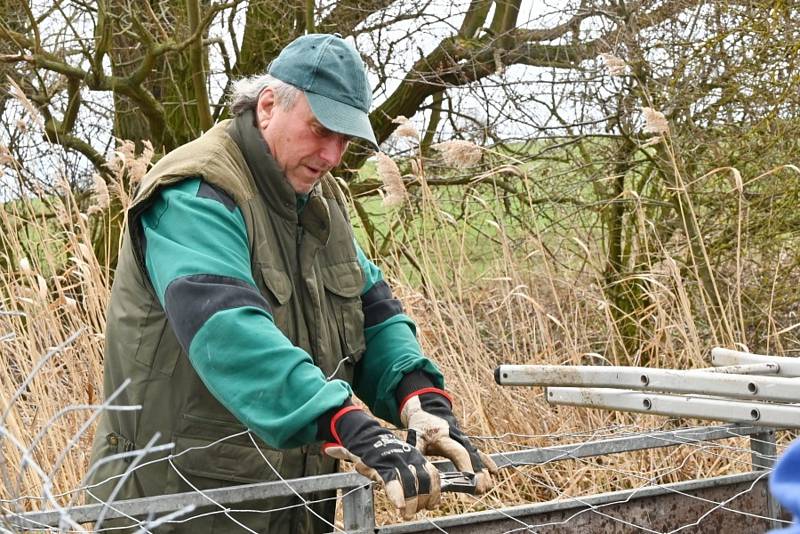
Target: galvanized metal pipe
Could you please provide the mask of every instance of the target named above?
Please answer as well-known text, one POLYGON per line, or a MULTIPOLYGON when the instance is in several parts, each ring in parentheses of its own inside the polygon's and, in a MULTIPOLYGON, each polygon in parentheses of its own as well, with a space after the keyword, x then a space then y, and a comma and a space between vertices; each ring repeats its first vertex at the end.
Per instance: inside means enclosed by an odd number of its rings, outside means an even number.
POLYGON ((723 366, 768 363, 779 365, 779 370, 778 375, 788 377, 800 377, 800 358, 771 356, 755 354, 717 347, 712 349, 711 353, 712 357, 712 365, 716 367, 723 366))
POLYGON ((758 363, 754 364, 733 365, 698 369, 697 371, 732 374, 751 375, 776 375, 779 373, 780 369, 779 365, 774 363, 758 363))
MULTIPOLYGON (((772 469, 777 459, 777 454, 776 432, 773 430, 769 430, 762 433, 750 435, 750 439, 752 466, 754 471, 763 471, 772 469)), ((774 519, 779 517, 780 513, 780 504, 769 491, 766 495, 766 515, 774 519)), ((779 521, 774 520, 769 523, 770 528, 776 529, 780 527, 779 521)))
POLYGON ((742 399, 791 403, 800 402, 800 380, 786 377, 741 375, 725 373, 711 373, 700 370, 680 370, 619 366, 566 366, 544 365, 502 365, 497 368, 495 375, 499 384, 504 385, 577 387, 616 388, 669 393, 711 395, 742 399))
POLYGON ((711 397, 691 396, 677 396, 638 392, 619 389, 552 387, 547 389, 546 399, 553 404, 579 406, 633 412, 656 414, 674 417, 691 417, 709 420, 748 423, 781 428, 800 428, 800 406, 738 401, 711 397))
POLYGON ((375 527, 374 502, 374 495, 371 485, 365 485, 346 492, 345 493, 342 500, 343 511, 344 529, 346 533, 361 534, 374 533, 375 527))

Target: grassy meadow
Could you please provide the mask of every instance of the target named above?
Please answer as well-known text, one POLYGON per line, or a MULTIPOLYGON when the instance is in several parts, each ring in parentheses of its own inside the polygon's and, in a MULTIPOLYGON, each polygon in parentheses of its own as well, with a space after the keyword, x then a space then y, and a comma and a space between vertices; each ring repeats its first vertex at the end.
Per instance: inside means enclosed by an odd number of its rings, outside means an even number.
MULTIPOLYGON (((404 176, 409 195, 395 208, 386 208, 377 197, 354 199, 352 219, 365 250, 370 250, 418 328, 419 338, 426 353, 442 368, 464 428, 486 452, 578 442, 653 428, 671 428, 699 423, 547 405, 541 388, 506 388, 495 385, 492 371, 499 364, 576 364, 602 361, 682 369, 707 367, 712 346, 745 347, 790 354, 797 349, 791 321, 794 311, 789 294, 797 274, 794 233, 776 246, 781 254, 760 246, 764 226, 750 224, 756 215, 742 207, 754 195, 773 194, 773 207, 797 180, 790 170, 774 171, 749 188, 703 182, 709 202, 683 206, 700 224, 705 238, 695 248, 678 230, 661 242, 643 194, 626 190, 624 198, 600 196, 594 166, 519 163, 507 155, 487 154, 480 169, 418 166, 404 176), (608 282, 603 209, 623 199, 629 208, 623 222, 630 235, 626 274, 608 282), (707 293, 708 282, 687 258, 703 250, 724 306, 715 306, 707 293), (609 289, 609 283, 627 286, 643 306, 622 314, 609 289), (441 187, 429 185, 441 176, 472 176, 466 185, 441 187), (714 215, 719 190, 735 201, 714 215)), ((25 510, 41 508, 43 494, 64 506, 79 498, 69 491, 80 486, 87 465, 97 405, 102 402, 102 355, 105 310, 113 273, 96 252, 98 231, 114 235, 108 215, 109 197, 82 204, 69 192, 58 198, 11 201, 0 208, 0 406, 4 436, 0 441, 0 499, 11 500, 6 506, 25 510)), ((484 498, 447 495, 439 514, 457 513, 750 470, 746 439, 705 447, 687 446, 502 471, 496 488, 484 498)), ((121 178, 106 194, 124 205, 129 197, 121 178)), ((400 521, 379 495, 382 522, 400 521)))

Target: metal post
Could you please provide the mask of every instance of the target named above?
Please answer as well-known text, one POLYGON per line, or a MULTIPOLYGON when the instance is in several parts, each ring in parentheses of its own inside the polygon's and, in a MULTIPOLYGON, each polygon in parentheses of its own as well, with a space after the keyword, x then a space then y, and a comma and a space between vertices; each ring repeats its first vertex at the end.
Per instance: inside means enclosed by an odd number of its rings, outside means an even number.
MULTIPOLYGON (((774 430, 769 430, 761 433, 750 435, 751 459, 752 467, 754 471, 768 470, 772 469, 777 457, 776 434, 774 430)), ((770 492, 766 491, 766 500, 767 516, 776 520, 769 523, 771 528, 776 529, 782 526, 777 520, 780 518, 780 505, 770 492)))
POLYGON ((373 534, 375 530, 375 522, 372 484, 368 484, 355 488, 342 490, 344 494, 342 499, 344 520, 344 531, 348 533, 357 534, 373 534))
POLYGON ((772 468, 775 462, 777 455, 776 439, 774 430, 767 430, 760 433, 754 434, 750 436, 750 444, 752 452, 751 456, 752 466, 753 470, 767 470, 772 468))

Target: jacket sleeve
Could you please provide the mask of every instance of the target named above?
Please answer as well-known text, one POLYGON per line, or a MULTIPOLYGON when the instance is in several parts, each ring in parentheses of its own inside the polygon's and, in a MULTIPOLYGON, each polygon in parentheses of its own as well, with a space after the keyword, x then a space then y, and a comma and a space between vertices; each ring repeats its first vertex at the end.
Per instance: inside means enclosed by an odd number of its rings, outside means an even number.
POLYGON ((375 415, 396 425, 401 426, 395 393, 398 386, 405 375, 418 370, 428 376, 436 387, 443 388, 444 382, 442 374, 433 362, 424 356, 416 336, 416 324, 403 311, 401 303, 394 297, 379 268, 367 259, 362 249, 356 244, 358 259, 365 276, 365 285, 361 297, 365 320, 366 351, 355 368, 354 390, 357 396, 364 401, 375 415))
POLYGON ((308 353, 293 345, 274 323, 269 303, 258 290, 252 274, 246 227, 241 211, 225 193, 198 179, 187 179, 163 190, 140 218, 145 237, 144 256, 149 277, 173 330, 199 376, 212 394, 239 420, 272 447, 291 448, 316 441, 317 419, 328 410, 342 405, 351 395, 349 384, 339 380, 327 381, 308 353))

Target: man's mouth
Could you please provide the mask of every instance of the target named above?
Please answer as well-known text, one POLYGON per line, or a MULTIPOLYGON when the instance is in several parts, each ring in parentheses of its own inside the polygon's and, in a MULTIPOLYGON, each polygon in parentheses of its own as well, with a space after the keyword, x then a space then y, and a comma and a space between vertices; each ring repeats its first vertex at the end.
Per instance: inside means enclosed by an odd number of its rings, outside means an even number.
POLYGON ((313 174, 318 175, 322 175, 325 171, 326 173, 326 169, 323 165, 323 167, 318 167, 310 165, 305 165, 307 169, 309 169, 313 174))

